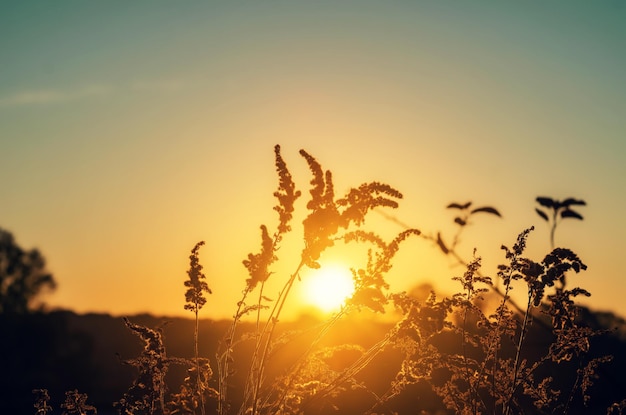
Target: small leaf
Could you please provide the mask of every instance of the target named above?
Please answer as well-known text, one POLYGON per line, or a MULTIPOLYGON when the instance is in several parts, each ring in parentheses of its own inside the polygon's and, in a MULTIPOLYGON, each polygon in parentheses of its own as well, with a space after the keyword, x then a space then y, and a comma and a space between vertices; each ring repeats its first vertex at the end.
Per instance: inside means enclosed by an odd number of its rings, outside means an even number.
POLYGON ((578 213, 572 210, 568 209, 561 211, 561 217, 564 218, 573 218, 581 220, 583 220, 583 217, 578 213))
POLYGON ((450 204, 445 208, 463 209, 463 206, 457 203, 452 203, 450 204))
POLYGON ((465 221, 461 218, 460 217, 456 217, 453 221, 461 226, 465 226, 467 224, 466 221, 465 221))
POLYGON ((441 238, 440 233, 438 233, 437 236, 437 243, 440 248, 444 254, 448 254, 449 252, 448 248, 446 246, 441 238))
POLYGON ((548 217, 546 213, 537 208, 535 208, 535 210, 539 216, 543 218, 545 221, 549 221, 548 217))
POLYGON ((561 205, 567 208, 568 207, 572 205, 582 205, 582 206, 586 205, 586 202, 585 201, 581 199, 568 198, 562 202, 561 205))
POLYGON ((540 205, 550 208, 554 208, 557 203, 552 199, 548 197, 537 197, 536 200, 540 205))
POLYGON ((471 201, 464 204, 454 203, 449 204, 447 207, 448 208, 453 208, 462 210, 466 209, 470 206, 472 202, 471 201))
POLYGON ((489 213, 495 215, 499 217, 501 217, 501 215, 499 212, 499 211, 492 207, 479 207, 481 208, 477 208, 471 211, 472 214, 476 213, 481 212, 489 213))

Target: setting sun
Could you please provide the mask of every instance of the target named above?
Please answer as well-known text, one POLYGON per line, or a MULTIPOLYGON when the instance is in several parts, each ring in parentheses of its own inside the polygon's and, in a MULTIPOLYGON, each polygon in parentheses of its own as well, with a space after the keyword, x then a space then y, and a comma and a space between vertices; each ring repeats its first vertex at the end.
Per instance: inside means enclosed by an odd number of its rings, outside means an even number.
POLYGON ((339 265, 331 264, 316 270, 311 270, 303 279, 303 285, 302 289, 303 295, 303 299, 306 303, 314 306, 324 312, 329 312, 337 310, 342 306, 346 299, 351 296, 354 290, 354 284, 350 270, 339 265))

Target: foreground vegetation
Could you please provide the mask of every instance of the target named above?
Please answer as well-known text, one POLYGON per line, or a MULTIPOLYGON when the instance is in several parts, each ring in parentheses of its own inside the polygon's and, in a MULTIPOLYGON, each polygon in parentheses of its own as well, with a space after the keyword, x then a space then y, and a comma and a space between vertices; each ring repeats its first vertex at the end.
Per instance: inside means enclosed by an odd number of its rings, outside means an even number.
MULTIPOLYGON (((591 409, 598 410, 592 391, 614 357, 594 349, 597 340, 610 335, 604 328, 588 324, 574 300, 590 293, 571 284, 574 275, 588 268, 572 250, 555 248, 538 261, 525 257, 526 241, 532 228, 523 230, 510 246, 503 246, 504 261, 492 278, 482 273, 480 256, 466 260, 457 253, 458 236, 476 215, 501 215, 495 207, 453 203, 449 205, 459 232, 447 244, 441 234, 431 235, 409 227, 388 241, 363 226, 372 210, 396 208, 403 194, 387 184, 372 182, 351 189, 342 197, 336 197, 331 172, 323 170, 319 162, 306 151, 300 151, 312 175, 302 230, 300 257, 289 274, 276 273, 281 245, 292 229, 297 200, 301 197, 279 149, 275 146, 275 165, 279 180, 276 198, 277 225, 272 228, 262 224, 260 249, 243 260, 249 278, 242 282, 242 297, 234 306, 234 316, 215 341, 215 355, 200 355, 200 314, 211 292, 198 255, 204 242, 199 242, 191 251, 184 307, 192 313, 195 322, 190 338, 194 356, 174 357, 167 352, 163 327, 149 327, 124 318, 124 325, 145 344, 138 356, 125 361, 138 375, 114 406, 120 414, 216 414, 427 413, 487 414, 556 413, 585 413, 591 409), (351 263, 355 290, 342 308, 326 320, 291 326, 281 322, 292 290, 306 268, 320 268, 322 255, 342 244, 355 245, 367 252, 362 263, 351 263), (424 299, 391 289, 386 278, 396 254, 408 238, 418 238, 436 246, 442 253, 465 265, 464 273, 451 277, 458 285, 458 293, 444 298, 431 291, 424 299), (395 322, 379 327, 364 339, 345 341, 336 337, 354 322, 353 315, 362 310, 395 315, 395 322), (166 380, 173 367, 185 368, 186 376, 173 390, 166 380), (278 297, 269 299, 264 290, 269 279, 283 279, 278 297), (517 304, 509 297, 513 288, 527 293, 525 304, 517 304)), ((576 199, 556 200, 539 196, 537 214, 550 223, 552 245, 557 226, 563 218, 583 219, 575 209, 585 203, 576 199)), ((67 414, 97 413, 86 394, 71 389, 60 409, 67 414)), ((602 401, 604 413, 618 414, 626 408, 626 396, 613 396, 602 401)), ((42 415, 52 411, 48 389, 36 389, 35 412, 42 415)))

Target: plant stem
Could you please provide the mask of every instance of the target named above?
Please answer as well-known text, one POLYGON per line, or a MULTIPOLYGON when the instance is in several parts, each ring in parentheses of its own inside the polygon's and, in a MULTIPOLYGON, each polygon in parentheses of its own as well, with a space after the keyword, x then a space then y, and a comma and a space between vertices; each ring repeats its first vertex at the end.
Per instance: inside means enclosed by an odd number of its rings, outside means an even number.
POLYGON ((217 357, 219 374, 219 380, 218 415, 225 415, 227 406, 227 397, 228 387, 227 383, 229 375, 229 365, 233 347, 236 328, 239 321, 240 321, 242 308, 250 291, 249 285, 247 286, 243 294, 242 298, 238 303, 238 307, 226 338, 227 342, 225 351, 217 357))
POLYGON ((520 359, 523 342, 524 341, 530 314, 531 308, 532 298, 532 294, 529 289, 527 309, 525 314, 516 351, 516 354, 514 364, 514 370, 511 391, 508 399, 506 403, 506 407, 504 413, 506 415, 508 415, 510 411, 510 405, 518 385, 517 384, 518 375, 519 373, 520 359))
POLYGON ((199 361, 199 315, 199 308, 197 303, 194 311, 195 315, 194 345, 194 350, 196 367, 197 383, 197 388, 200 400, 201 414, 205 415, 204 394, 201 378, 200 366, 199 361))
POLYGON ((552 226, 551 228, 550 235, 551 249, 554 249, 555 244, 554 241, 555 232, 557 225, 558 215, 558 209, 554 209, 553 214, 552 226))
POLYGON ((250 381, 253 383, 252 388, 252 415, 258 415, 258 402, 259 394, 270 345, 278 319, 281 313, 287 298, 297 276, 304 265, 304 261, 301 260, 295 271, 283 287, 263 329, 258 338, 252 360, 250 377, 250 381), (263 350, 259 359, 259 352, 262 346, 263 350))

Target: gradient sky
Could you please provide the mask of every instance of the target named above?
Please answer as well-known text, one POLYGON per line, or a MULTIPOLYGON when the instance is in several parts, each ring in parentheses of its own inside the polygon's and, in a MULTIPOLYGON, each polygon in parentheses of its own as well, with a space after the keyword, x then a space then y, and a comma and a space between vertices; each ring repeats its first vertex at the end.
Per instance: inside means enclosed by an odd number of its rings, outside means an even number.
MULTIPOLYGON (((453 233, 447 203, 468 201, 497 207, 505 217, 479 216, 463 238, 461 249, 469 257, 474 246, 485 261, 484 272, 492 276, 503 257, 500 244, 512 245, 519 231, 536 224, 527 252, 538 261, 549 251, 548 227, 534 212, 535 196, 578 197, 589 203, 578 210, 586 220, 563 222, 556 235, 557 244, 572 248, 590 267, 572 281, 592 291, 589 306, 625 315, 623 263, 626 229, 626 4, 618 1, 527 1, 523 2, 379 1, 305 2, 21 1, 0 3, 0 227, 12 232, 21 246, 41 249, 60 287, 46 299, 50 306, 127 315, 143 311, 163 315, 183 315, 184 289, 189 251, 199 239, 208 242, 200 254, 212 291, 204 316, 229 317, 247 276, 240 260, 259 249, 259 224, 275 227, 273 146, 278 143, 300 189, 308 195, 309 170, 297 151, 303 147, 334 173, 337 193, 371 180, 390 183, 406 195, 399 210, 388 212, 427 233, 453 233)), ((405 290, 428 281, 444 292, 453 289, 448 279, 463 272, 422 239, 407 243, 390 278, 393 290, 405 290)), ((387 236, 403 229, 373 212, 373 224, 387 236)))

